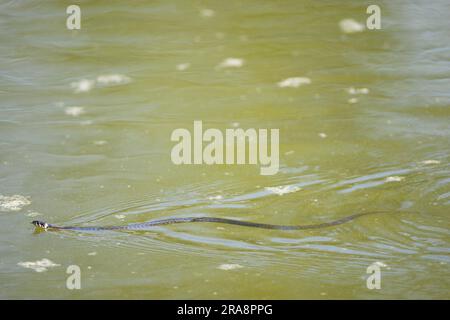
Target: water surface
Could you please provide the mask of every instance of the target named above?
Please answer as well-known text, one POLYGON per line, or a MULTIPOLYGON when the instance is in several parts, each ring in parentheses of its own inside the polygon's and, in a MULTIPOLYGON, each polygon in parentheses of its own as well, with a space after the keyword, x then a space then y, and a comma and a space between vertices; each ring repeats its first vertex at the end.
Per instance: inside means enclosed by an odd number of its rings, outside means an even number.
POLYGON ((65 5, 56 1, 3 1, 0 5, 0 199, 0 298, 115 298, 190 299, 371 298, 449 298, 450 226, 449 108, 450 102, 450 7, 447 1, 382 1, 382 30, 344 33, 338 23, 350 18, 365 25, 367 2, 361 1, 230 1, 224 2, 136 1, 131 5, 125 1, 81 1, 82 29, 70 32, 65 26, 65 5), (170 161, 171 133, 176 128, 192 128, 193 120, 202 120, 206 128, 280 128, 280 173, 261 177, 258 166, 176 166, 170 161), (339 227, 301 232, 275 231, 214 224, 188 224, 159 227, 143 232, 47 232, 35 234, 30 220, 38 219, 61 225, 117 225, 170 217, 205 215, 267 223, 304 224, 325 222, 358 212, 381 210, 389 213, 365 217, 339 227), (382 290, 366 289, 367 267, 377 262, 382 263, 382 290), (82 273, 82 290, 66 289, 66 267, 78 264, 82 273), (280 88, 277 83, 291 77, 308 77, 312 83, 295 88, 280 88), (22 264, 47 258, 54 264, 39 272, 22 264), (227 58, 243 59, 241 67, 220 67, 227 58))

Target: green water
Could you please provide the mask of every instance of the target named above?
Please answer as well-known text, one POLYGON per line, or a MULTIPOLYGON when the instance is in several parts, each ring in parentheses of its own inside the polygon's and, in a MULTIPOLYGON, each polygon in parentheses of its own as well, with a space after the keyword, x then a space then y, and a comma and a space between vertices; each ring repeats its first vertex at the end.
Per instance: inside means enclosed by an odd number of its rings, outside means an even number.
POLYGON ((342 19, 353 19, 365 25, 367 2, 363 1, 132 1, 78 1, 82 14, 81 31, 66 30, 66 4, 59 1, 2 1, 0 5, 0 222, 0 298, 49 298, 256 299, 306 298, 331 299, 449 298, 450 226, 450 147, 450 26, 448 1, 381 1, 382 29, 345 34, 338 25, 342 19), (172 130, 192 127, 194 120, 202 120, 205 128, 278 128, 280 132, 280 170, 276 175, 262 176, 256 165, 174 165, 170 159, 172 130), (338 227, 307 231, 276 231, 215 224, 184 224, 159 227, 143 232, 35 232, 30 220, 38 219, 61 225, 117 225, 164 218, 205 215, 267 223, 290 224, 321 223, 359 212, 380 210, 391 213, 363 217, 338 227), (367 266, 381 262, 381 290, 366 288, 367 266), (81 268, 81 290, 66 289, 67 267, 74 264, 81 268), (283 89, 276 84, 290 77, 308 77, 312 83, 283 89), (23 264, 46 258, 55 264, 40 272, 23 264), (243 65, 229 68, 219 66, 227 58, 239 58, 243 65), (104 75, 117 75, 119 83, 100 81, 104 75), (84 80, 84 93, 75 84, 84 80))

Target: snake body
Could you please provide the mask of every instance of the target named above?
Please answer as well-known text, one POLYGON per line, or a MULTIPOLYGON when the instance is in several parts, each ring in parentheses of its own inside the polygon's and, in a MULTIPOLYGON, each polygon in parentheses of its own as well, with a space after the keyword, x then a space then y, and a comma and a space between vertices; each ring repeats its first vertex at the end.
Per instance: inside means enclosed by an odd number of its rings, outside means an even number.
POLYGON ((38 228, 53 230, 93 231, 112 230, 142 230, 157 226, 163 225, 183 223, 204 222, 234 225, 257 228, 279 230, 300 230, 317 229, 335 226, 342 224, 366 215, 378 213, 383 213, 383 211, 375 211, 371 212, 364 212, 346 216, 336 220, 322 223, 305 225, 282 225, 259 223, 224 218, 212 217, 186 217, 170 218, 158 220, 154 220, 142 223, 137 223, 120 226, 60 226, 54 225, 41 221, 33 221, 32 224, 38 228))

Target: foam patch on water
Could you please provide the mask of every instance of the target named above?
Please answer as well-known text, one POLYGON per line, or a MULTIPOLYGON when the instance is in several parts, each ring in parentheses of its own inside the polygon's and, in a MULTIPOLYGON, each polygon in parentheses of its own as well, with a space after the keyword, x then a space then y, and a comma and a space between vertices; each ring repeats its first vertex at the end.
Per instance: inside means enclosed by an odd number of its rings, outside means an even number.
POLYGON ((75 93, 82 93, 90 91, 97 86, 98 87, 113 86, 127 84, 131 82, 131 78, 125 75, 119 74, 107 74, 103 75, 99 75, 95 80, 89 79, 83 79, 71 83, 71 86, 75 93))
POLYGON ((387 177, 385 181, 388 182, 399 182, 405 179, 403 178, 405 177, 397 176, 389 176, 391 177, 387 177))
POLYGON ((95 140, 94 142, 93 140, 93 144, 97 146, 103 146, 107 144, 109 142, 105 140, 95 140))
POLYGON ((227 58, 218 65, 219 68, 238 68, 243 66, 244 64, 244 60, 240 58, 227 58))
POLYGON ((218 269, 223 270, 227 270, 225 271, 231 270, 243 268, 244 267, 238 264, 222 264, 218 266, 218 269))
POLYGON ((126 84, 132 81, 130 77, 120 74, 110 74, 108 75, 102 75, 98 76, 96 80, 97 84, 104 86, 119 85, 126 84))
POLYGON ((95 85, 95 81, 87 79, 82 79, 82 80, 74 82, 71 83, 71 87, 72 87, 75 93, 89 92, 94 86, 95 85))
POLYGON ((300 188, 296 186, 289 185, 285 186, 269 187, 265 187, 265 191, 266 190, 270 192, 281 196, 282 195, 299 191, 302 188, 300 188))
POLYGON ((283 80, 279 82, 278 83, 277 85, 281 88, 289 87, 294 88, 296 88, 303 85, 311 84, 311 79, 306 77, 292 77, 283 80))
POLYGON ((190 66, 190 63, 181 63, 177 65, 176 68, 179 71, 183 71, 187 70, 190 66))
POLYGON ((200 14, 201 16, 206 18, 210 18, 214 16, 215 16, 215 11, 211 9, 205 8, 200 10, 200 14))
POLYGON ((43 260, 39 260, 32 262, 31 261, 25 262, 19 262, 18 265, 23 267, 26 268, 32 269, 37 272, 44 272, 48 270, 48 268, 51 268, 60 266, 60 264, 57 264, 46 258, 41 259, 43 260))
POLYGON ((223 196, 221 195, 217 195, 215 196, 210 196, 209 195, 208 200, 214 201, 217 200, 215 201, 219 200, 223 200, 223 196))
POLYGON ((65 114, 68 115, 75 117, 77 117, 85 113, 85 111, 84 107, 77 106, 73 106, 71 107, 67 107, 65 110, 65 114))
POLYGON ((434 160, 430 159, 431 160, 425 160, 420 163, 428 165, 435 164, 439 164, 442 162, 438 160, 434 160))
POLYGON ((367 94, 371 91, 367 88, 359 88, 351 87, 347 89, 347 92, 352 95, 365 94, 367 94))
POLYGON ((7 196, 0 195, 0 212, 4 212, 19 211, 24 207, 31 204, 31 201, 26 197, 21 195, 17 195, 7 196))
POLYGON ((356 33, 364 31, 365 28, 364 25, 352 19, 344 19, 339 22, 339 26, 342 32, 350 34, 352 33, 356 33))

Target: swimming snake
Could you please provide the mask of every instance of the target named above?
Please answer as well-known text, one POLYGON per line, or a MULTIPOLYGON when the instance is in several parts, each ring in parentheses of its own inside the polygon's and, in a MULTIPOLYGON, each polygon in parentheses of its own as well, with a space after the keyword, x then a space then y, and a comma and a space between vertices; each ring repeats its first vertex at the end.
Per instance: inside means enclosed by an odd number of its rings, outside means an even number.
POLYGON ((202 222, 236 225, 239 226, 278 230, 300 230, 317 229, 335 226, 348 222, 360 217, 372 214, 385 213, 389 211, 373 211, 349 215, 336 220, 316 224, 298 225, 282 225, 259 223, 224 218, 203 216, 205 217, 179 217, 148 221, 143 223, 136 223, 119 226, 59 226, 40 221, 32 221, 32 223, 35 227, 48 230, 63 230, 86 231, 119 230, 143 230, 151 227, 163 225, 183 223, 202 222))

